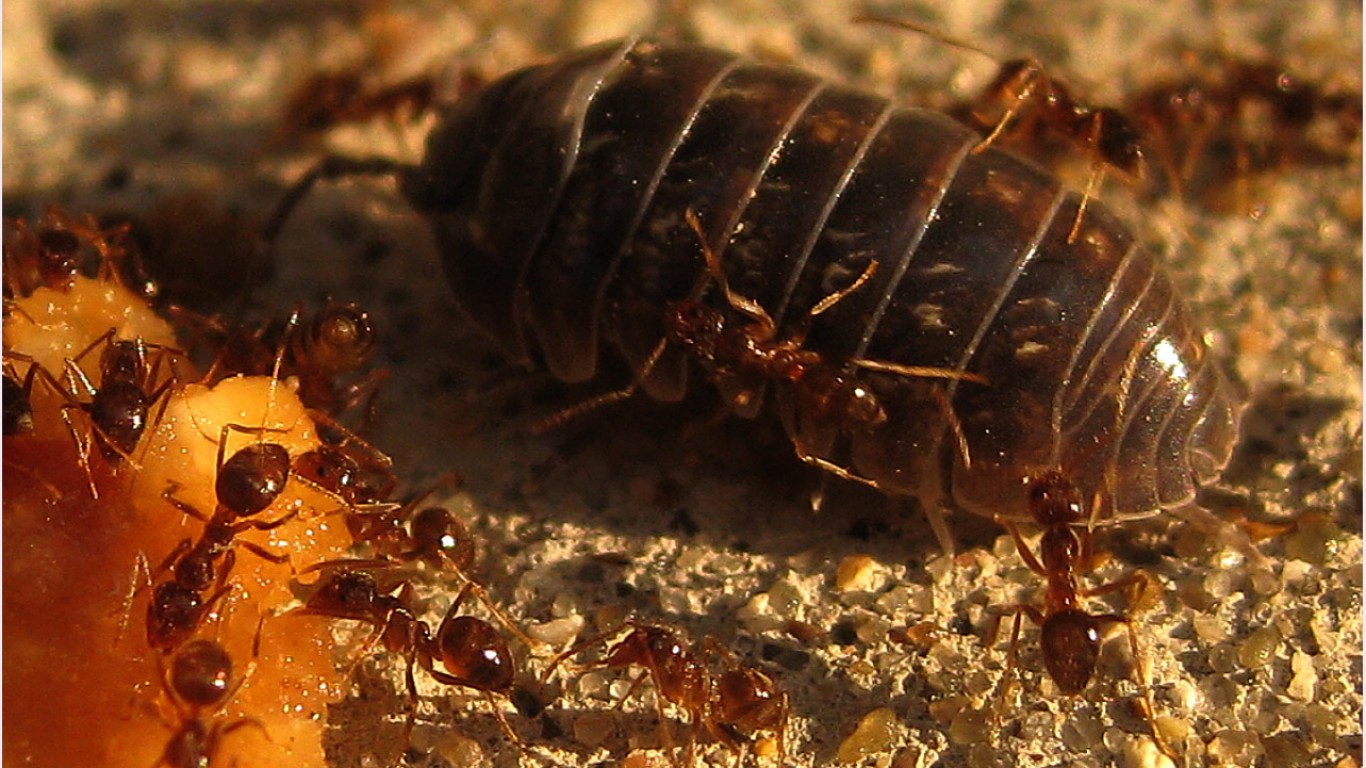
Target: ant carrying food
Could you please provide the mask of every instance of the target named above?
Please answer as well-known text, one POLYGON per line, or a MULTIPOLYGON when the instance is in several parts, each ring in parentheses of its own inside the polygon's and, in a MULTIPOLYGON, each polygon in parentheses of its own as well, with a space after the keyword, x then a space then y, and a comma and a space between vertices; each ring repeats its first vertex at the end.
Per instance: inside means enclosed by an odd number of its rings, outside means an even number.
POLYGON ((223 739, 228 735, 245 727, 253 726, 264 731, 264 726, 252 718, 206 721, 205 712, 219 712, 253 672, 255 662, 240 679, 233 681, 233 663, 227 651, 216 642, 198 638, 182 646, 174 656, 169 671, 162 665, 162 687, 177 710, 178 722, 159 759, 153 768, 207 768, 212 765, 223 739))
POLYGON ((1042 604, 1016 604, 997 612, 987 636, 987 646, 995 643, 1002 617, 1013 616, 1006 672, 998 695, 1003 705, 1016 662, 1023 616, 1027 616, 1040 627, 1040 653, 1049 676, 1066 696, 1080 695, 1087 687, 1098 664, 1103 629, 1122 624, 1127 630, 1139 684, 1143 689, 1143 716, 1151 728, 1153 739, 1162 752, 1175 759, 1176 753, 1162 736, 1157 724, 1148 675, 1132 618, 1122 613, 1092 614, 1082 607, 1081 599, 1129 589, 1145 590, 1151 581, 1141 572, 1088 590, 1078 587, 1079 577, 1094 567, 1092 540, 1089 529, 1080 526, 1086 522, 1083 503, 1078 491, 1061 471, 1051 470, 1034 476, 1028 483, 1029 502, 1036 524, 1043 529, 1037 558, 1025 541, 1013 521, 997 518, 1010 535, 1027 567, 1047 580, 1042 604))
POLYGON ((779 765, 783 764, 788 706, 786 695, 767 674, 741 665, 712 637, 704 640, 702 653, 694 653, 671 628, 637 622, 630 622, 612 631, 588 638, 556 656, 541 677, 547 680, 560 663, 587 648, 599 644, 629 628, 626 635, 608 647, 604 657, 580 668, 584 672, 599 668, 624 669, 635 666, 643 668, 616 706, 621 707, 649 678, 656 688, 656 711, 665 748, 673 752, 673 736, 663 711, 665 701, 687 714, 690 727, 684 763, 692 765, 698 727, 702 728, 737 753, 737 763, 748 743, 739 737, 765 729, 776 733, 779 765), (706 662, 716 660, 723 666, 717 675, 706 662))
POLYGON ((506 736, 521 749, 526 749, 497 704, 496 696, 511 700, 516 667, 506 640, 490 623, 476 617, 458 614, 463 602, 472 592, 482 597, 482 589, 473 582, 467 582, 452 603, 434 633, 412 608, 413 585, 396 573, 392 578, 379 578, 371 571, 390 569, 394 564, 384 560, 336 560, 316 563, 302 572, 325 571, 303 606, 290 613, 359 621, 373 626, 374 632, 364 645, 362 655, 376 642, 382 642, 387 651, 406 656, 405 680, 409 702, 403 733, 405 747, 410 744, 417 713, 418 695, 414 671, 419 666, 440 683, 481 692, 506 736))

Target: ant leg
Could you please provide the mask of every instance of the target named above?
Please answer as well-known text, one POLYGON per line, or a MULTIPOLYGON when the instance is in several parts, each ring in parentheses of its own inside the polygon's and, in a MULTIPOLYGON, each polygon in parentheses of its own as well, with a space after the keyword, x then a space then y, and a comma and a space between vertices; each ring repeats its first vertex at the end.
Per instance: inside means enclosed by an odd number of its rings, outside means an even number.
POLYGON ((285 564, 289 564, 291 560, 288 554, 275 554, 252 542, 242 541, 236 541, 233 546, 240 546, 257 556, 267 561, 278 565, 285 564))
POLYGON ((173 494, 183 487, 177 482, 171 481, 163 492, 162 497, 164 500, 185 514, 207 524, 211 519, 193 506, 186 502, 175 497, 173 494))
POLYGON ((94 389, 79 366, 80 361, 101 344, 108 344, 115 337, 116 329, 111 327, 73 357, 67 359, 67 373, 71 376, 73 371, 80 376, 89 392, 93 393, 94 389))
POLYGON ((996 694, 997 702, 995 717, 999 718, 1003 715, 1009 691, 1014 681, 1014 675, 1017 670, 1018 645, 1022 626, 1023 616, 1027 614, 1037 625, 1042 625, 1044 620, 1042 612, 1034 605, 1018 604, 1005 609, 995 617, 988 645, 994 644, 1000 621, 1006 615, 1013 615, 1011 637, 1007 653, 1007 665, 996 694))
MULTIPOLYGON (((150 570, 150 566, 144 553, 139 551, 136 556, 132 571, 130 575, 129 586, 123 601, 113 646, 117 647, 121 641, 132 613, 132 607, 138 593, 152 585, 153 581, 150 570)), ((189 540, 185 539, 177 549, 189 544, 189 540)))
POLYGON ((455 568, 456 573, 466 582, 447 612, 447 618, 454 616, 466 595, 472 593, 501 624, 529 648, 534 648, 548 646, 546 642, 533 639, 506 615, 488 596, 486 591, 483 587, 457 568, 455 568))
POLYGON ((417 170, 414 166, 398 162, 390 158, 377 157, 355 158, 334 155, 323 158, 288 189, 262 230, 261 237, 268 249, 272 248, 284 225, 297 207, 319 181, 338 179, 357 176, 394 177, 402 181, 417 170))
POLYGON ((980 154, 1003 136, 1012 122, 1014 122, 1028 109, 1034 108, 1034 103, 1040 83, 1048 80, 1042 68, 1037 62, 1031 60, 1014 62, 1013 67, 1009 64, 1003 66, 994 83, 987 88, 979 102, 987 100, 999 100, 1013 90, 1013 101, 1003 112, 990 133, 973 147, 972 154, 980 154))
POLYGON ((1012 521, 996 516, 995 521, 1009 532, 1014 542, 1021 558, 1031 570, 1040 575, 1047 577, 1049 573, 1038 560, 1021 535, 1018 528, 1012 521))
MULTIPOLYGON (((556 667, 566 660, 587 648, 599 643, 620 632, 631 624, 627 622, 608 631, 594 635, 575 644, 555 656, 542 672, 540 679, 542 683, 547 682, 556 667)), ((580 668, 585 671, 605 666, 601 660, 580 668)))
POLYGON ((1117 614, 1110 614, 1095 617, 1096 621, 1123 624, 1126 628, 1130 643, 1130 648, 1134 659, 1136 680, 1142 690, 1143 717, 1148 723, 1155 744, 1162 753, 1174 761, 1180 760, 1178 754, 1162 735, 1156 720, 1156 710, 1152 695, 1150 675, 1145 658, 1141 651, 1138 636, 1132 620, 1128 616, 1117 614))
POLYGON ((845 480, 855 482, 872 488, 881 490, 882 486, 876 481, 859 475, 837 463, 810 453, 802 445, 795 445, 797 457, 804 463, 815 467, 845 480))
MULTIPOLYGON (((735 294, 729 286, 727 277, 716 253, 709 245, 700 220, 692 206, 685 209, 685 219, 697 237, 702 250, 707 269, 705 275, 716 281, 724 295, 729 306, 759 325, 761 330, 756 334, 760 339, 772 339, 776 333, 776 327, 772 318, 765 309, 752 299, 735 294)), ((700 298, 700 293, 708 280, 695 288, 699 295, 692 298, 700 298)))

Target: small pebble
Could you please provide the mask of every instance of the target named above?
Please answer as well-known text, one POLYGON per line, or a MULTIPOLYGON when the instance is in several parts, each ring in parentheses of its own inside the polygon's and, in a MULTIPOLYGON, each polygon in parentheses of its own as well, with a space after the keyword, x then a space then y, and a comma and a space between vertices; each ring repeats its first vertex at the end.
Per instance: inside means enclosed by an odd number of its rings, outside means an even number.
POLYGON ((888 751, 894 743, 898 735, 899 723, 895 714, 890 708, 879 708, 870 711, 861 718, 853 733, 841 742, 837 751, 837 761, 846 764, 859 762, 870 756, 888 751))

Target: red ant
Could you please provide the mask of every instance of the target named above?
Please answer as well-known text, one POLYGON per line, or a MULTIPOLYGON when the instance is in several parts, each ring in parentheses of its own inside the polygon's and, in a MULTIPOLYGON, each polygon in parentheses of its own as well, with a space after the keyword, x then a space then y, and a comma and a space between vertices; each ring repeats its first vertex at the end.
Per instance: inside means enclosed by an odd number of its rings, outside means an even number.
POLYGON ((986 642, 993 645, 1003 616, 1014 615, 1007 666, 1000 696, 1003 703, 1016 662, 1023 615, 1041 627, 1040 651, 1048 674, 1066 696, 1080 695, 1089 684, 1099 658, 1102 629, 1117 624, 1125 625, 1143 694, 1144 714, 1158 748, 1175 760, 1176 754, 1160 735, 1155 718, 1155 710, 1133 620, 1125 614, 1091 614, 1081 606, 1081 599, 1136 587, 1141 593, 1150 582, 1142 572, 1091 589, 1079 589, 1078 578, 1094 566, 1090 529, 1079 527, 1085 520, 1083 504, 1078 490, 1060 471, 1051 470, 1035 476, 1028 482, 1029 505, 1035 521, 1043 530, 1036 558, 1012 521, 1000 518, 996 520, 1009 532, 1026 566, 1047 580, 1043 604, 1016 604, 996 614, 986 642))
POLYGON ((202 316, 188 310, 176 310, 177 320, 193 328, 199 341, 214 351, 215 358, 204 378, 206 384, 237 375, 268 375, 298 378, 298 395, 306 407, 333 417, 363 402, 367 420, 373 418, 374 400, 389 373, 384 369, 371 371, 342 387, 343 378, 359 373, 372 359, 376 345, 376 335, 367 312, 357 304, 332 300, 306 321, 301 320, 301 310, 297 305, 287 320, 271 322, 252 331, 226 327, 219 318, 202 316))
MULTIPOLYGON (((1043 65, 1032 57, 1001 62, 993 81, 984 88, 968 111, 968 122, 985 135, 973 152, 979 152, 1007 138, 1027 140, 1038 146, 1046 137, 1056 137, 1085 151, 1091 159, 1091 169, 1068 241, 1073 243, 1079 232, 1088 201, 1094 195, 1107 168, 1116 170, 1129 179, 1138 180, 1143 176, 1144 155, 1141 135, 1132 122, 1117 108, 1095 107, 1077 100, 1065 83, 1049 75, 1043 65)), ((945 44, 999 61, 995 56, 974 45, 950 38, 935 30, 909 21, 871 15, 856 16, 854 21, 882 24, 926 35, 945 44)))
POLYGON ((139 339, 130 341, 113 339, 114 330, 110 329, 67 363, 67 376, 72 382, 73 392, 77 383, 91 399, 87 402, 70 404, 67 408, 79 408, 89 415, 96 440, 105 458, 112 463, 131 459, 131 455, 150 422, 148 418, 153 405, 161 400, 163 411, 166 403, 164 398, 180 378, 174 371, 157 387, 158 368, 167 355, 180 356, 184 353, 169 347, 147 344, 139 339), (101 344, 105 346, 99 360, 100 384, 96 388, 79 365, 80 361, 101 344), (148 349, 154 349, 155 358, 149 362, 148 349))
POLYGON ((650 678, 656 689, 655 705, 665 749, 673 750, 673 738, 662 709, 666 700, 687 714, 691 724, 685 762, 692 764, 697 730, 700 726, 737 753, 737 763, 742 758, 744 745, 736 735, 771 729, 777 734, 780 766, 785 752, 785 733, 788 714, 787 698, 770 677, 760 671, 738 665, 731 654, 710 637, 706 639, 702 655, 694 654, 675 632, 663 627, 635 622, 629 622, 615 630, 585 640, 556 656, 543 672, 542 679, 547 679, 561 662, 588 647, 601 643, 627 627, 631 631, 609 647, 603 658, 582 668, 586 671, 602 667, 620 669, 636 666, 644 668, 615 706, 620 707, 650 678), (706 665, 706 659, 720 659, 725 667, 720 675, 713 675, 706 665))
POLYGON ((348 523, 353 540, 367 542, 382 556, 398 562, 419 562, 433 569, 447 569, 455 572, 466 581, 474 581, 469 575, 476 556, 473 538, 468 529, 450 510, 438 506, 418 508, 437 488, 457 482, 454 474, 449 474, 403 505, 375 505, 349 517, 348 523))
POLYGON ((401 118, 415 119, 431 108, 435 95, 435 79, 429 76, 418 76, 379 89, 368 85, 363 74, 368 67, 364 65, 348 69, 313 74, 296 88, 287 101, 277 134, 272 143, 277 144, 321 133, 341 124, 364 122, 379 116, 390 118, 397 126, 401 118))
POLYGON ((66 402, 61 407, 61 415, 78 451, 77 461, 85 471, 92 497, 98 499, 99 493, 89 461, 91 443, 97 445, 105 461, 115 468, 125 461, 137 466, 133 454, 149 426, 158 422, 168 403, 171 390, 180 378, 174 369, 174 357, 184 353, 170 347, 145 343, 141 340, 116 340, 112 327, 74 357, 66 359, 65 386, 39 364, 21 353, 6 352, 8 358, 29 361, 30 368, 19 388, 25 398, 30 397, 34 381, 41 380, 66 402), (80 365, 80 361, 100 346, 104 346, 99 362, 99 387, 95 386, 80 365), (83 438, 71 416, 72 410, 85 413, 90 426, 83 438), (167 355, 172 355, 171 372, 158 386, 160 368, 167 355), (154 407, 159 401, 161 407, 153 414, 154 407))
MULTIPOLYGON (((297 508, 272 521, 248 519, 268 508, 282 492, 289 477, 290 461, 287 451, 278 444, 260 442, 247 445, 225 460, 228 430, 257 432, 268 430, 226 425, 220 438, 215 485, 217 505, 212 516, 208 516, 172 495, 176 489, 174 485, 163 493, 164 498, 183 512, 204 522, 205 527, 198 541, 184 538, 159 566, 157 572, 172 571, 172 578, 155 586, 147 612, 146 626, 148 645, 163 652, 170 652, 186 641, 209 611, 231 588, 226 582, 235 561, 235 547, 240 545, 259 557, 278 564, 288 562, 288 555, 276 555, 253 543, 236 540, 237 535, 248 530, 269 530, 279 527, 297 515, 297 508)), ((137 567, 146 568, 145 560, 137 567)))
POLYGON ((706 652, 723 663, 723 672, 713 678, 714 694, 703 721, 713 736, 737 752, 736 766, 740 764, 749 741, 740 741, 736 735, 749 735, 759 731, 770 731, 777 735, 777 765, 781 768, 785 765, 787 723, 789 715, 788 696, 769 675, 757 669, 739 665, 732 654, 710 636, 704 642, 706 652))
POLYGON ((516 667, 505 639, 490 623, 476 617, 457 615, 462 604, 472 591, 489 605, 476 583, 468 581, 455 598, 433 636, 431 629, 411 609, 412 583, 400 578, 381 581, 369 571, 393 566, 388 560, 341 560, 319 563, 304 569, 304 573, 328 569, 303 606, 292 613, 361 621, 376 628, 361 654, 378 641, 390 652, 407 656, 405 679, 409 702, 403 737, 407 746, 416 721, 418 696, 413 669, 420 667, 439 683, 480 691, 488 702, 491 711, 510 740, 525 752, 526 749, 496 704, 495 695, 510 700, 516 667))
POLYGON ((105 229, 90 214, 78 218, 56 206, 50 206, 41 222, 36 227, 19 218, 5 220, 4 252, 5 292, 7 298, 28 296, 41 287, 64 293, 68 292, 88 267, 86 245, 93 247, 99 259, 97 274, 98 279, 123 285, 133 281, 143 297, 152 297, 157 291, 155 284, 144 276, 139 255, 127 244, 128 224, 105 229))
MULTIPOLYGON (((641 371, 627 387, 586 401, 547 420, 538 428, 547 429, 595 408, 632 397, 671 343, 680 346, 707 371, 736 413, 754 413, 766 382, 779 382, 789 386, 799 420, 793 437, 798 459, 845 479, 876 487, 876 483, 809 451, 801 435, 826 433, 835 424, 847 433, 873 428, 887 419, 876 394, 840 365, 803 346, 812 320, 855 292, 874 275, 878 264, 873 261, 853 283, 823 298, 808 311, 806 319, 788 338, 779 339, 774 318, 758 302, 733 292, 716 252, 710 245, 695 211, 688 207, 684 216, 700 242, 706 269, 688 298, 669 303, 665 321, 667 334, 643 364, 641 371), (724 313, 705 304, 699 297, 713 280, 717 283, 729 307, 749 319, 749 323, 732 323, 724 313)), ((981 376, 932 367, 907 366, 862 358, 848 361, 849 366, 910 377, 955 379, 986 383, 981 376)), ((957 430, 961 449, 966 450, 961 430, 957 430)))
POLYGON ((1347 89, 1331 90, 1293 76, 1284 65, 1273 61, 1224 56, 1215 67, 1204 67, 1198 75, 1182 80, 1162 82, 1132 95, 1127 106, 1161 153, 1170 185, 1179 199, 1188 185, 1195 184, 1201 203, 1211 204, 1211 191, 1223 188, 1231 177, 1236 185, 1236 203, 1242 211, 1258 214, 1250 200, 1249 179, 1252 174, 1286 163, 1325 164, 1345 161, 1351 144, 1360 137, 1362 121, 1361 93, 1347 89), (1218 164, 1231 154, 1236 174, 1229 175, 1218 164))
POLYGON ((162 686, 176 708, 179 721, 154 768, 206 768, 211 765, 224 737, 244 727, 253 726, 265 730, 259 722, 250 718, 241 718, 227 722, 216 720, 209 725, 202 714, 210 710, 219 711, 251 674, 255 663, 242 678, 232 682, 233 665, 230 655, 217 642, 197 638, 186 644, 176 653, 169 671, 162 667, 162 686))
POLYGON ((379 504, 389 497, 397 483, 397 478, 392 469, 393 463, 389 456, 324 413, 310 409, 309 415, 317 428, 320 444, 294 459, 294 471, 297 476, 339 499, 354 509, 379 504))
MULTIPOLYGON (((843 479, 876 488, 880 484, 818 454, 824 451, 838 434, 847 436, 871 431, 888 418, 876 393, 848 369, 857 368, 911 378, 951 379, 986 384, 986 379, 977 374, 936 367, 914 366, 861 358, 836 363, 820 352, 803 347, 812 321, 864 285, 876 273, 877 261, 871 261, 860 276, 849 285, 826 296, 809 309, 806 317, 787 338, 779 338, 776 320, 756 301, 735 293, 697 215, 690 206, 684 216, 699 241, 706 267, 687 298, 669 303, 665 317, 666 334, 648 356, 629 385, 570 407, 536 425, 534 431, 546 431, 601 406, 633 397, 672 343, 681 348, 707 372, 733 412, 750 416, 758 410, 765 385, 771 381, 785 387, 789 400, 784 417, 799 460, 843 479), (749 322, 737 323, 700 299, 712 281, 718 285, 730 309, 743 315, 749 322)), ((937 389, 931 391, 945 415, 965 467, 971 465, 966 438, 946 396, 937 389)), ((928 514, 936 536, 947 553, 953 551, 953 537, 940 515, 928 514)), ((813 506, 819 506, 819 497, 813 497, 813 506)))

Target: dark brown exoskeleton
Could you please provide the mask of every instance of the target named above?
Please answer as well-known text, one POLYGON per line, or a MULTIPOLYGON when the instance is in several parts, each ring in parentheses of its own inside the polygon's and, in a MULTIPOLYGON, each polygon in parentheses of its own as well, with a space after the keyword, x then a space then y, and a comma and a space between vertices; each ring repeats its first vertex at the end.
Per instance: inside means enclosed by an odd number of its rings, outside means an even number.
POLYGON ((297 515, 297 510, 292 510, 273 520, 261 520, 254 517, 269 508, 283 490, 290 474, 290 457, 281 445, 265 442, 251 443, 224 460, 229 424, 220 438, 215 489, 217 505, 211 517, 173 497, 174 487, 163 494, 167 501, 189 515, 204 522, 204 529, 198 539, 183 539, 161 564, 157 571, 171 571, 171 578, 154 585, 146 616, 146 635, 149 646, 164 653, 172 652, 189 638, 216 603, 228 594, 231 588, 227 581, 235 561, 235 548, 239 546, 270 562, 283 563, 289 561, 287 556, 274 554, 254 543, 237 540, 238 534, 251 530, 269 530, 279 527, 297 515))
POLYGON ((250 667, 245 675, 234 680, 232 658, 218 643, 201 638, 185 644, 175 655, 168 671, 163 668, 161 678, 166 693, 175 707, 178 721, 157 763, 153 768, 203 768, 213 765, 223 738, 244 727, 255 727, 264 731, 264 726, 252 718, 210 719, 204 715, 222 709, 240 687, 255 666, 250 667))
MULTIPOLYGON (((521 363, 539 362, 567 383, 593 378, 606 349, 637 371, 638 386, 655 399, 674 402, 686 394, 690 355, 675 344, 655 352, 669 332, 666 308, 690 293, 705 268, 684 213, 692 209, 733 293, 764 309, 782 340, 807 322, 802 343, 832 369, 845 366, 881 403, 886 416, 863 430, 801 410, 780 385, 774 387, 792 439, 813 457, 892 494, 918 496, 946 546, 950 540, 941 512, 948 507, 1011 520, 1030 520, 1024 480, 1045 469, 1059 469, 1087 495, 1103 494, 1111 521, 1142 517, 1192 502, 1197 485, 1214 477, 1229 457, 1238 418, 1233 396, 1162 266, 1104 206, 1093 201, 1078 218, 1082 197, 1030 163, 994 146, 981 150, 977 133, 939 113, 909 108, 792 68, 761 64, 712 48, 630 40, 603 43, 503 77, 448 108, 417 167, 382 159, 327 158, 290 190, 264 233, 272 241, 293 207, 318 179, 355 175, 397 176, 404 197, 432 223, 448 277, 471 318, 521 363), (855 367, 860 359, 959 373, 962 379, 926 378, 855 367), (874 263, 878 266, 859 289, 842 293, 874 263), (813 317, 813 306, 838 293, 839 302, 813 317)), ((713 289, 700 298, 739 323, 746 320, 713 289)), ((757 395, 732 410, 750 417, 762 403, 757 395)))

